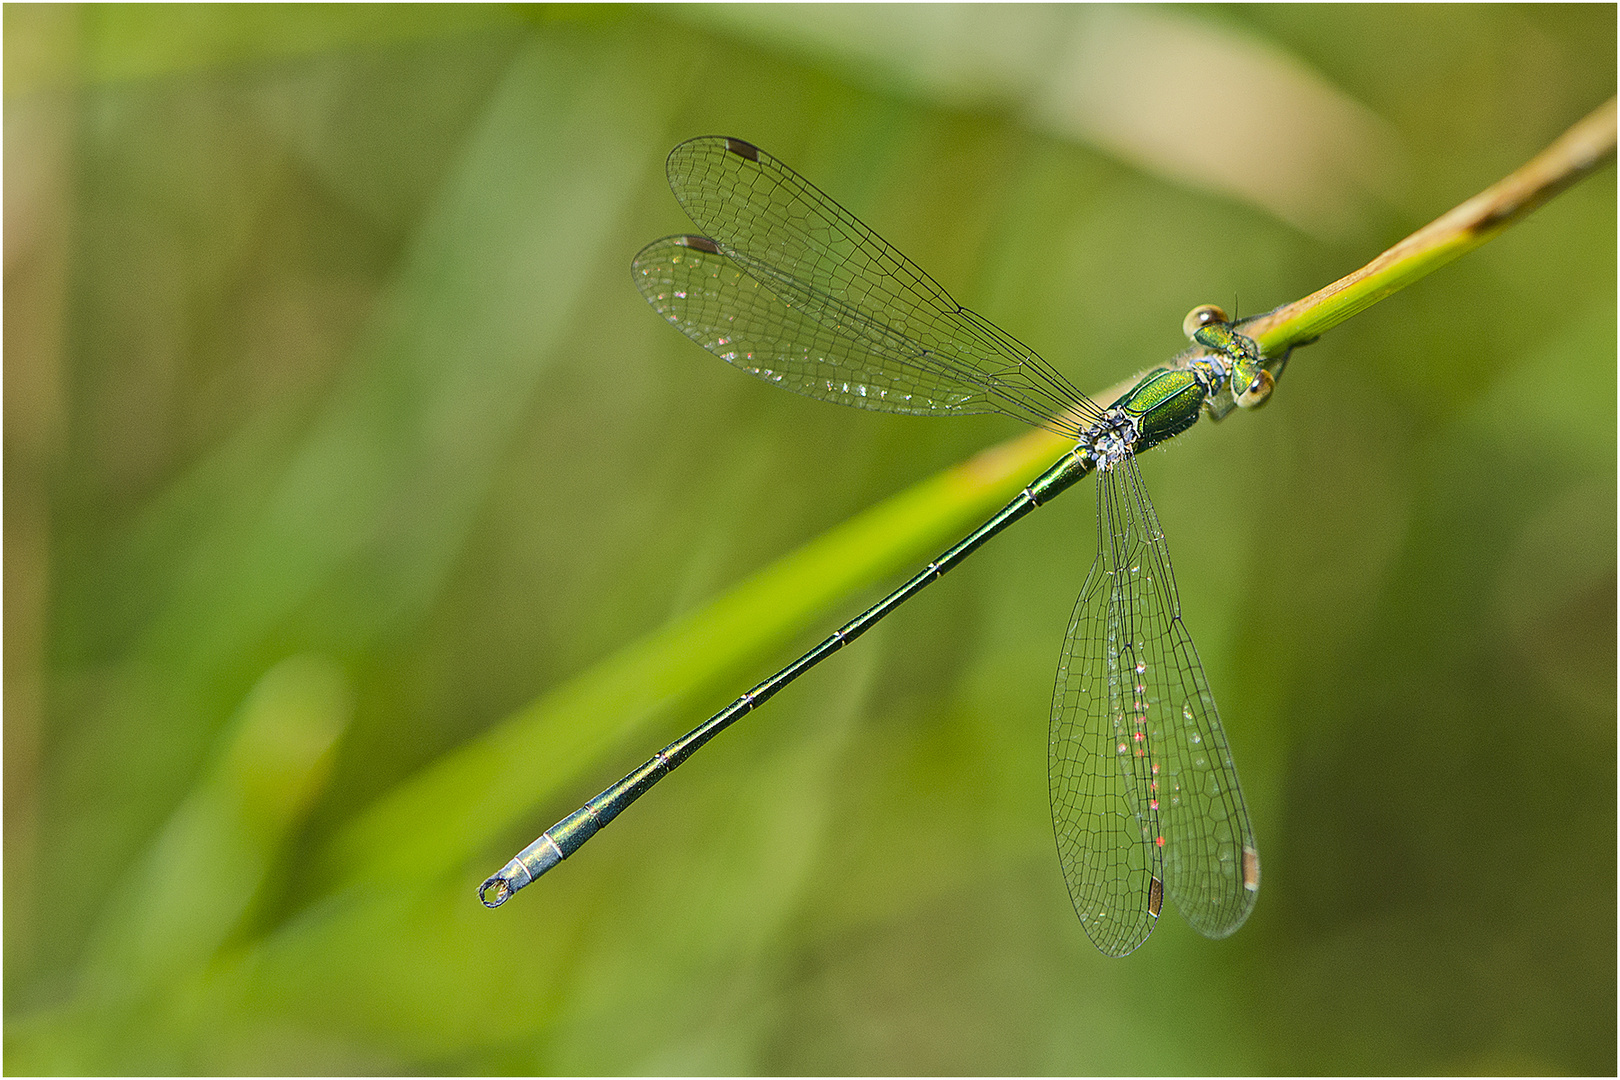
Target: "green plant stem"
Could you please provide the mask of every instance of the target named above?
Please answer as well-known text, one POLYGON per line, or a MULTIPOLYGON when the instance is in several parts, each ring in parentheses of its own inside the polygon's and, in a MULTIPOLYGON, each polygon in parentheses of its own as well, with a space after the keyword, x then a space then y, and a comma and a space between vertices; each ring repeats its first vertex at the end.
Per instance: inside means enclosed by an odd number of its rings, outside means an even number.
POLYGON ((1257 341, 1267 356, 1284 355, 1289 349, 1308 342, 1443 265, 1490 240, 1569 185, 1614 158, 1616 147, 1616 99, 1612 98, 1577 123, 1525 165, 1391 247, 1363 267, 1304 298, 1244 324, 1244 331, 1257 341))

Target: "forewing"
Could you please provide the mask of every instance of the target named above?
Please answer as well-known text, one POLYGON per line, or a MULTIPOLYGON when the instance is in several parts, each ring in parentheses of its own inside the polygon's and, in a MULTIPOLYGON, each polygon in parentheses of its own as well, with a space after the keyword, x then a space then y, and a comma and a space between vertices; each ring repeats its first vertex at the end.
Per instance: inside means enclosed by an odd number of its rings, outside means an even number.
POLYGON ((956 415, 996 412, 980 388, 943 376, 937 369, 896 356, 894 342, 878 342, 837 323, 821 323, 803 308, 793 307, 702 237, 676 236, 654 242, 637 254, 632 266, 636 286, 655 309, 691 339, 729 363, 760 378, 810 397, 877 411, 921 415, 956 415))
POLYGON ((1098 473, 1098 553, 1076 604, 1060 660, 1049 735, 1049 791, 1060 862, 1077 914, 1088 936, 1103 953, 1118 957, 1134 951, 1151 933, 1161 909, 1164 889, 1158 806, 1153 796, 1158 770, 1137 669, 1143 663, 1129 568, 1134 541, 1128 515, 1122 515, 1117 469, 1098 473))
POLYGON ((890 364, 906 364, 925 369, 946 385, 971 388, 991 410, 1074 437, 1103 411, 1035 353, 980 316, 956 303, 938 283, 853 215, 781 162, 741 140, 707 136, 678 145, 668 158, 667 171, 672 190, 702 232, 725 254, 790 307, 862 344, 861 352, 890 364))
POLYGON ((1259 858, 1232 755, 1191 637, 1182 620, 1167 546, 1133 457, 1117 466, 1119 485, 1118 515, 1127 518, 1132 539, 1127 565, 1134 584, 1142 683, 1146 688, 1149 741, 1158 770, 1154 795, 1163 832, 1164 880, 1167 894, 1189 924, 1209 938, 1226 937, 1243 924, 1256 901, 1259 884, 1259 858))

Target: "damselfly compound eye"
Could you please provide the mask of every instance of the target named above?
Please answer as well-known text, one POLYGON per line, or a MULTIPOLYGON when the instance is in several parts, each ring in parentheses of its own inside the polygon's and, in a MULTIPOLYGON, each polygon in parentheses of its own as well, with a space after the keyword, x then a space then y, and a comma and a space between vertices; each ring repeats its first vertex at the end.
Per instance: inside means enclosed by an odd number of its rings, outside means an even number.
POLYGON ((1216 323, 1225 323, 1229 321, 1226 313, 1219 306, 1211 304, 1197 306, 1190 311, 1184 320, 1183 327, 1184 333, 1190 340, 1198 329, 1216 323))
POLYGON ((1261 369, 1248 387, 1236 395, 1235 401, 1241 408, 1250 409, 1258 408, 1267 402, 1275 385, 1275 379, 1268 370, 1261 369))

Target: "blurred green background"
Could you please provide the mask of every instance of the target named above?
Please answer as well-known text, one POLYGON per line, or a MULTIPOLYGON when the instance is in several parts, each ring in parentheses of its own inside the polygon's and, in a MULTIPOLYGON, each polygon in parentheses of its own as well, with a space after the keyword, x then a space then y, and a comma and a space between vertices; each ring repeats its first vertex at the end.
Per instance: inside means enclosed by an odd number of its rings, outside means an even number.
POLYGON ((635 294, 627 263, 643 242, 689 228, 662 177, 668 148, 694 134, 737 134, 790 163, 1089 391, 1175 353, 1185 310, 1211 300, 1251 313, 1311 293, 1514 168, 1615 91, 1615 7, 828 8, 5 7, 5 1065, 9 1072, 1614 1073, 1616 1068, 1616 189, 1608 166, 1491 243, 1297 353, 1267 410, 1199 427, 1142 463, 1176 559, 1182 596, 1244 779, 1266 870, 1258 909, 1237 936, 1209 943, 1172 916, 1126 961, 1097 955, 1076 921, 1054 857, 1045 786, 1045 724, 1061 634, 1095 545, 1090 486, 1033 517, 716 743, 567 864, 496 913, 478 906, 473 888, 539 831, 877 595, 897 574, 782 621, 684 622, 806 541, 1017 430, 997 417, 947 422, 864 414, 794 397, 732 371, 663 324, 635 294))

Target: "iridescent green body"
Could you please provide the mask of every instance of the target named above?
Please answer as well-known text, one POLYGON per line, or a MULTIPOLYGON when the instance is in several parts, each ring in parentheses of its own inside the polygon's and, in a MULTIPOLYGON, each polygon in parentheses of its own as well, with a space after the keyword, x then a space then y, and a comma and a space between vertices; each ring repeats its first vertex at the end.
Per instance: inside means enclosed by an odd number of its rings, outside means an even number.
POLYGON ((1049 789, 1059 861, 1081 924, 1101 952, 1122 957, 1144 942, 1168 899, 1198 932, 1217 939, 1235 931, 1250 914, 1259 885, 1259 858, 1232 756, 1191 637, 1182 623, 1168 548, 1135 461, 1137 454, 1190 428, 1200 417, 1263 403, 1274 384, 1257 345, 1212 305, 1193 309, 1182 326, 1200 348, 1148 373, 1106 409, 1085 395, 1029 348, 956 301, 919 267, 789 167, 741 139, 704 137, 677 145, 666 164, 672 191, 705 234, 666 237, 643 248, 631 265, 637 288, 665 319, 715 356, 759 379, 812 398, 868 410, 908 415, 1003 414, 1071 439, 1071 449, 998 512, 884 598, 552 827, 479 889, 485 905, 495 907, 565 858, 713 737, 876 624, 1010 525, 1092 473, 1098 473, 1098 547, 1064 640, 1048 732, 1049 789))
POLYGON ((1015 521, 1055 497, 1098 467, 1108 469, 1196 424, 1206 400, 1229 384, 1229 371, 1258 368, 1259 351, 1252 341, 1222 322, 1214 333, 1209 325, 1200 330, 1198 341, 1218 354, 1194 359, 1185 367, 1153 368, 1107 410, 1070 452, 1030 483, 1014 500, 895 591, 859 615, 802 656, 755 687, 548 830, 481 886, 478 894, 486 905, 494 908, 573 853, 604 826, 706 742, 866 630, 1015 521))

